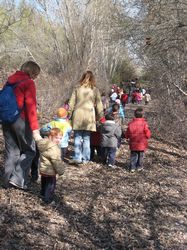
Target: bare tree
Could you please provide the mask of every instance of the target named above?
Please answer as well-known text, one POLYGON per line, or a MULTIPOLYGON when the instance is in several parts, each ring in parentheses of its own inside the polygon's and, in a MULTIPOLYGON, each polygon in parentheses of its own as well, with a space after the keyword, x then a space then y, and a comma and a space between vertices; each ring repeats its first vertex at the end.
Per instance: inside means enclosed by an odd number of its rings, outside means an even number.
POLYGON ((185 107, 187 92, 186 76, 187 60, 187 55, 186 51, 187 47, 187 4, 185 0, 159 1, 143 1, 130 1, 136 9, 136 13, 133 15, 132 26, 133 28, 131 42, 132 47, 142 61, 144 65, 150 72, 152 82, 155 87, 155 93, 159 101, 159 106, 157 107, 159 111, 158 124, 159 124, 158 129, 164 130, 164 135, 176 139, 176 133, 178 136, 180 142, 181 140, 186 143, 185 129, 186 119, 186 107, 185 107))

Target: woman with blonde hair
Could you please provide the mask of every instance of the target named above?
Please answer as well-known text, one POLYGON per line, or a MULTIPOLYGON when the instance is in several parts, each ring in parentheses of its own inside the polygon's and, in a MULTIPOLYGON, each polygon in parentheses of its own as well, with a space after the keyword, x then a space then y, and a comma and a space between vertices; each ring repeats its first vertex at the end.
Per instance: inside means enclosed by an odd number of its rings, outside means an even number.
POLYGON ((15 73, 8 77, 8 85, 12 86, 16 99, 17 104, 21 112, 17 119, 12 123, 4 123, 2 127, 3 129, 3 134, 5 142, 5 162, 4 185, 5 187, 9 187, 9 185, 23 189, 27 189, 28 178, 32 162, 35 156, 36 150, 34 138, 40 138, 39 131, 39 127, 37 117, 36 104, 36 89, 34 81, 40 72, 40 68, 38 64, 32 61, 27 61, 22 65, 20 70, 16 71, 15 73))
POLYGON ((71 118, 72 122, 72 127, 74 131, 74 162, 78 164, 83 163, 87 163, 90 159, 90 131, 96 131, 96 120, 100 120, 103 116, 103 105, 102 105, 100 93, 98 88, 96 88, 95 79, 93 73, 90 71, 86 71, 82 76, 79 82, 80 84, 73 92, 69 102, 69 114, 71 118))

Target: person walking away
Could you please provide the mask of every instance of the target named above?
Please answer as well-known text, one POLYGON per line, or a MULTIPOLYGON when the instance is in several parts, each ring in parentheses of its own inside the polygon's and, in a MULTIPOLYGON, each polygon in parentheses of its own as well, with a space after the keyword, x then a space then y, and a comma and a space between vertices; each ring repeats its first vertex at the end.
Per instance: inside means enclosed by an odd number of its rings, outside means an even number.
POLYGON ((121 137, 122 132, 121 127, 120 125, 115 123, 114 118, 111 114, 107 114, 105 117, 106 121, 101 125, 101 133, 102 137, 101 142, 103 162, 104 164, 108 164, 106 165, 111 168, 115 168, 115 162, 117 147, 119 138, 121 137))
POLYGON ((116 124, 117 122, 121 127, 121 120, 120 111, 120 107, 118 103, 114 103, 107 111, 107 114, 111 114, 114 118, 116 124))
POLYGON ((115 99, 116 100, 118 96, 117 92, 113 89, 111 89, 110 102, 110 106, 111 106, 115 103, 115 99))
POLYGON ((79 80, 80 85, 74 89, 71 97, 69 103, 69 115, 72 121, 72 127, 74 131, 74 152, 73 163, 78 164, 82 163, 86 163, 90 161, 90 132, 96 131, 96 120, 100 120, 103 116, 103 107, 99 90, 96 86, 94 75, 91 71, 86 71, 82 76, 80 82, 79 80))
POLYGON ((132 79, 130 83, 131 85, 131 92, 133 92, 136 88, 136 80, 132 79))
POLYGON ((137 104, 141 104, 143 96, 141 91, 139 90, 140 91, 137 90, 136 98, 136 102, 137 104))
POLYGON ((137 100, 137 91, 135 89, 132 93, 131 98, 132 103, 135 104, 137 100))
POLYGON ((146 105, 149 104, 150 100, 151 102, 151 96, 149 92, 146 92, 145 95, 144 99, 145 97, 145 103, 146 105))
POLYGON ((42 139, 37 139, 36 141, 40 154, 40 163, 41 185, 41 189, 40 194, 42 198, 42 199, 45 203, 50 204, 54 201, 54 194, 56 186, 56 175, 62 176, 64 172, 64 169, 63 164, 61 160, 61 152, 59 144, 60 144, 62 134, 59 128, 52 128, 48 134, 48 138, 42 139))
POLYGON ((123 125, 125 120, 125 113, 122 105, 120 99, 116 99, 115 103, 119 105, 119 110, 120 124, 123 125))
POLYGON ((42 127, 40 130, 41 135, 45 136, 45 135, 49 133, 52 128, 59 128, 61 132, 62 135, 60 143, 61 151, 61 158, 63 161, 67 154, 68 147, 70 136, 71 136, 72 128, 67 117, 68 115, 67 110, 64 108, 59 108, 56 113, 56 118, 42 127))
MULTIPOLYGON (((121 108, 120 106, 118 100, 120 101, 121 100, 117 99, 115 104, 113 105, 111 110, 109 112, 112 116, 114 119, 116 124, 117 124, 121 127, 121 131, 123 135, 123 133, 122 126, 124 122, 125 118, 125 115, 121 104, 121 108)), ((122 138, 121 137, 119 138, 118 139, 117 149, 116 156, 119 156, 121 154, 120 150, 121 144, 121 140, 122 138)))
POLYGON ((123 92, 121 96, 121 102, 124 108, 125 108, 125 107, 128 102, 128 93, 127 95, 126 90, 123 90, 123 92))
POLYGON ((141 91, 144 98, 144 95, 145 97, 146 91, 143 87, 141 91))
POLYGON ((148 125, 146 121, 143 117, 143 109, 141 108, 137 108, 134 113, 135 117, 128 125, 128 127, 125 133, 125 138, 130 141, 129 142, 130 149, 131 153, 130 160, 130 171, 133 172, 136 170, 140 170, 143 169, 143 163, 144 153, 146 150, 148 146, 148 140, 151 136, 151 133, 149 129, 148 125))
POLYGON ((13 89, 19 109, 21 110, 21 114, 16 121, 10 124, 6 123, 2 124, 3 134, 5 142, 5 157, 4 184, 7 189, 10 185, 22 189, 27 189, 28 181, 29 174, 32 162, 35 156, 36 152, 35 141, 33 139, 40 138, 38 121, 37 118, 37 112, 36 91, 34 79, 36 79, 40 72, 40 68, 38 64, 32 61, 27 61, 22 65, 20 70, 15 72, 14 74, 8 77, 8 83, 14 87, 13 89))

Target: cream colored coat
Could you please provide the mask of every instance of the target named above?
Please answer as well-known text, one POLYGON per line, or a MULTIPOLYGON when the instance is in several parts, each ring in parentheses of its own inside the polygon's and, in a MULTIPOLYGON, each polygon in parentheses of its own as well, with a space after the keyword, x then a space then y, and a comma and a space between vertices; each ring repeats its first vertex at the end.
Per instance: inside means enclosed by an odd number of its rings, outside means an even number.
POLYGON ((69 102, 69 115, 71 116, 72 122, 72 126, 73 130, 81 130, 92 131, 96 131, 96 119, 99 120, 103 115, 103 107, 100 94, 98 89, 95 87, 92 89, 83 85, 78 87, 73 91, 73 92, 69 102))
POLYGON ((37 144, 40 154, 40 173, 46 175, 53 176, 57 174, 62 175, 64 172, 64 167, 62 163, 61 156, 61 150, 59 146, 50 140, 48 139, 37 140, 37 144))

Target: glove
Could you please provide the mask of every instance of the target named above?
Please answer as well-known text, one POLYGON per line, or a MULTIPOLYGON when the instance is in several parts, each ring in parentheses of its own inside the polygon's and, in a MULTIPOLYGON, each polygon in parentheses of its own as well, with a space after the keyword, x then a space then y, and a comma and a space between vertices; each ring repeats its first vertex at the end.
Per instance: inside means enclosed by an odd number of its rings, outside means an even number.
POLYGON ((34 130, 33 133, 33 137, 35 141, 43 140, 42 139, 42 138, 40 134, 39 130, 34 130))

